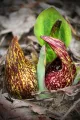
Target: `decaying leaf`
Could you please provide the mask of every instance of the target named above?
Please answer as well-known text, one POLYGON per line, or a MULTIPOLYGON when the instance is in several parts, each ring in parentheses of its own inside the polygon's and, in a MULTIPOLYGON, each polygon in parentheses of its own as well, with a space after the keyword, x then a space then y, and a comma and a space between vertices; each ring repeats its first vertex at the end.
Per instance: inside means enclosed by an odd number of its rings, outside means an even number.
POLYGON ((20 37, 23 33, 28 33, 33 26, 35 22, 36 19, 34 14, 33 13, 31 9, 27 8, 22 8, 18 10, 19 11, 14 12, 9 15, 9 18, 8 18, 5 16, 0 16, 0 22, 1 26, 5 29, 2 29, 0 33, 1 35, 4 34, 11 32, 12 32, 13 35, 16 36, 20 37))

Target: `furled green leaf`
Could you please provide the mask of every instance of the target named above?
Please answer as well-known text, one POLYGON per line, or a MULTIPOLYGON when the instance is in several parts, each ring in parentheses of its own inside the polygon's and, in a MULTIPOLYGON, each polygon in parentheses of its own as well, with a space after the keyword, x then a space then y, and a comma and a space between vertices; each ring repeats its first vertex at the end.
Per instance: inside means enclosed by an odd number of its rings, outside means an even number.
POLYGON ((68 47, 70 43, 71 39, 71 29, 69 25, 65 19, 63 17, 54 7, 51 7, 41 12, 39 16, 37 18, 36 22, 34 26, 34 33, 37 38, 39 41, 40 45, 44 45, 45 44, 47 49, 47 53, 46 58, 47 58, 47 62, 50 62, 57 57, 56 56, 55 54, 48 44, 39 37, 45 35, 55 37, 53 38, 57 38, 61 40, 65 43, 66 47, 68 47), (57 31, 54 35, 54 32, 52 35, 51 31, 53 27, 57 20, 58 21, 61 20, 62 22, 62 23, 59 29, 57 29, 57 31))
MULTIPOLYGON (((45 85, 45 80, 44 82, 45 78, 45 73, 46 59, 46 55, 45 46, 43 46, 40 51, 39 62, 38 60, 37 69, 37 74, 38 82, 39 92, 45 91, 47 89, 45 85)), ((40 95, 39 96, 39 97, 44 98, 49 96, 42 94, 40 95)))
POLYGON ((45 85, 44 81, 45 77, 45 66, 46 60, 45 62, 46 58, 45 46, 43 46, 40 51, 39 62, 38 60, 37 68, 37 72, 38 80, 39 90, 42 91, 45 89, 45 85))

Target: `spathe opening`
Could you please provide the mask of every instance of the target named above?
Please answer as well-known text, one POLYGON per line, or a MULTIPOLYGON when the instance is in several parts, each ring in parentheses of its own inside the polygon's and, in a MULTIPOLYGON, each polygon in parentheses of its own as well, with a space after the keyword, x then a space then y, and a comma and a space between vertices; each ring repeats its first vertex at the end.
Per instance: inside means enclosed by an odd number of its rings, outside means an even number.
POLYGON ((58 57, 48 65, 46 69, 46 73, 48 73, 54 71, 56 72, 62 69, 62 62, 60 58, 58 57))

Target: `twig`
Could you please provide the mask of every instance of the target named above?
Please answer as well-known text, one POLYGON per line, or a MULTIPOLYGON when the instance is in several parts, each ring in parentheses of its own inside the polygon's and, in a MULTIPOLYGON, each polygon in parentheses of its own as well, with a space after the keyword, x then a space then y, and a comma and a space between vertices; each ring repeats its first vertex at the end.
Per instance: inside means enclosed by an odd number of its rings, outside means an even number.
POLYGON ((78 100, 74 102, 73 106, 71 106, 69 110, 67 112, 60 120, 65 120, 66 118, 71 112, 72 111, 76 108, 76 106, 80 101, 80 99, 78 99, 78 100))

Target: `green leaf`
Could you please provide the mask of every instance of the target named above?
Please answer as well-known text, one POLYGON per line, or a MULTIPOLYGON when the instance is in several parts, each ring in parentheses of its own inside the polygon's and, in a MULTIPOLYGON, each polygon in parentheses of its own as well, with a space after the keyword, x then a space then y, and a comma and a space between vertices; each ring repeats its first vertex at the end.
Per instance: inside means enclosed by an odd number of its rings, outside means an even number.
MULTIPOLYGON (((39 62, 38 60, 37 69, 37 74, 38 82, 39 92, 41 92, 47 90, 46 86, 45 85, 45 80, 44 82, 45 78, 45 73, 46 59, 46 55, 45 46, 43 46, 40 51, 39 62)), ((48 95, 42 94, 38 96, 42 98, 48 97, 48 95)))
POLYGON ((77 83, 80 82, 80 66, 76 66, 76 76, 73 82, 73 85, 79 84, 77 83))
POLYGON ((51 62, 52 60, 56 58, 56 54, 55 53, 50 47, 47 43, 44 42, 46 41, 44 41, 39 37, 45 35, 55 37, 53 38, 57 38, 61 40, 65 43, 66 47, 68 47, 70 43, 71 39, 71 29, 69 25, 65 19, 63 17, 54 7, 51 7, 41 12, 37 18, 36 22, 34 26, 34 33, 38 40, 40 44, 40 45, 44 45, 45 44, 47 49, 46 48, 47 53, 46 58, 47 58, 47 62, 51 62), (59 29, 58 28, 55 34, 53 32, 53 36, 51 32, 53 27, 57 20, 58 21, 61 20, 62 22, 59 29))

